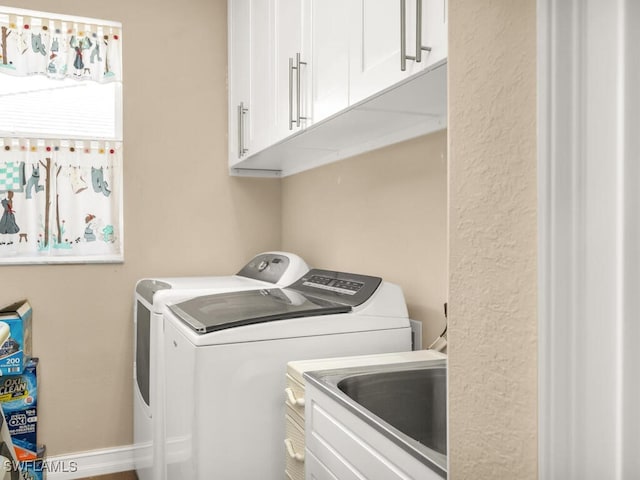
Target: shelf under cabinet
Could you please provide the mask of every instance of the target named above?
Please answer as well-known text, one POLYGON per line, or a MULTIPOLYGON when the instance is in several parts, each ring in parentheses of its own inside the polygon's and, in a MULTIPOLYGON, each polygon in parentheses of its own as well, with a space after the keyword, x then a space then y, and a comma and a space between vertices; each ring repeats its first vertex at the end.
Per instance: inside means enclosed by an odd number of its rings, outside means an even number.
POLYGON ((230 167, 230 174, 238 176, 263 176, 284 177, 379 148, 444 129, 447 125, 447 67, 445 59, 403 81, 332 116, 295 133, 283 140, 236 163, 230 167))

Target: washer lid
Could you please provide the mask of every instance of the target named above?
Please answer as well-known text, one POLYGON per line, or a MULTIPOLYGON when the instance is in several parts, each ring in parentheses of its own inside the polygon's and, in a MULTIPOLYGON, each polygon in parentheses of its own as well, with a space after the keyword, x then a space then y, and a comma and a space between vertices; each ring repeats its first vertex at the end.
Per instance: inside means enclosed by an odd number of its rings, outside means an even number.
POLYGON ((201 296, 170 306, 171 311, 198 333, 205 333, 252 324, 303 317, 334 314, 347 313, 351 311, 351 306, 309 296, 297 291, 286 289, 264 289, 258 290, 223 293, 201 296))

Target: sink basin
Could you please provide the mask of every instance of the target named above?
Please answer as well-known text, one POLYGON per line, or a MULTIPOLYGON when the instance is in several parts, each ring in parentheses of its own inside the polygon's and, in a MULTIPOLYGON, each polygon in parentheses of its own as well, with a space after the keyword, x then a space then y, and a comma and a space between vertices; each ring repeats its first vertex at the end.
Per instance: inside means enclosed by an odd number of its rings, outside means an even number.
POLYGON ((308 372, 303 375, 305 379, 335 400, 398 446, 407 452, 443 478, 447 477, 447 453, 446 360, 441 358, 401 364, 374 365, 308 372))
POLYGON ((403 433, 440 454, 447 455, 446 404, 446 367, 375 373, 348 376, 337 383, 337 387, 358 404, 403 433))

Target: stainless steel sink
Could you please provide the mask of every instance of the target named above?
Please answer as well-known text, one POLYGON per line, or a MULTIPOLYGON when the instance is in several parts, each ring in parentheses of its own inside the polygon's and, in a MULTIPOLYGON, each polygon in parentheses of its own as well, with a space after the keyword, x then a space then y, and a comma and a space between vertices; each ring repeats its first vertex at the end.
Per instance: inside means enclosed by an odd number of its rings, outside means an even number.
POLYGON ((446 396, 446 359, 437 359, 402 364, 359 367, 305 373, 305 379, 321 389, 399 446, 428 466, 442 477, 446 478, 447 433, 446 421, 447 417, 446 396))
POLYGON ((338 388, 357 403, 406 435, 437 452, 446 455, 447 451, 446 404, 446 366, 435 368, 427 368, 404 371, 396 371, 356 375, 345 378, 337 383, 338 388))

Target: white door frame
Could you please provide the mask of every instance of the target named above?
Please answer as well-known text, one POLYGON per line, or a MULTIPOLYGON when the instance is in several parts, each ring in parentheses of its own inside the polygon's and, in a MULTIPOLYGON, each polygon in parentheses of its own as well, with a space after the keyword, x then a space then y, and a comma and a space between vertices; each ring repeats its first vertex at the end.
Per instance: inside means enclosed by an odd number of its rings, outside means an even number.
POLYGON ((539 478, 544 480, 593 479, 623 480, 640 477, 640 332, 640 6, 637 0, 538 0, 539 312, 539 478))

